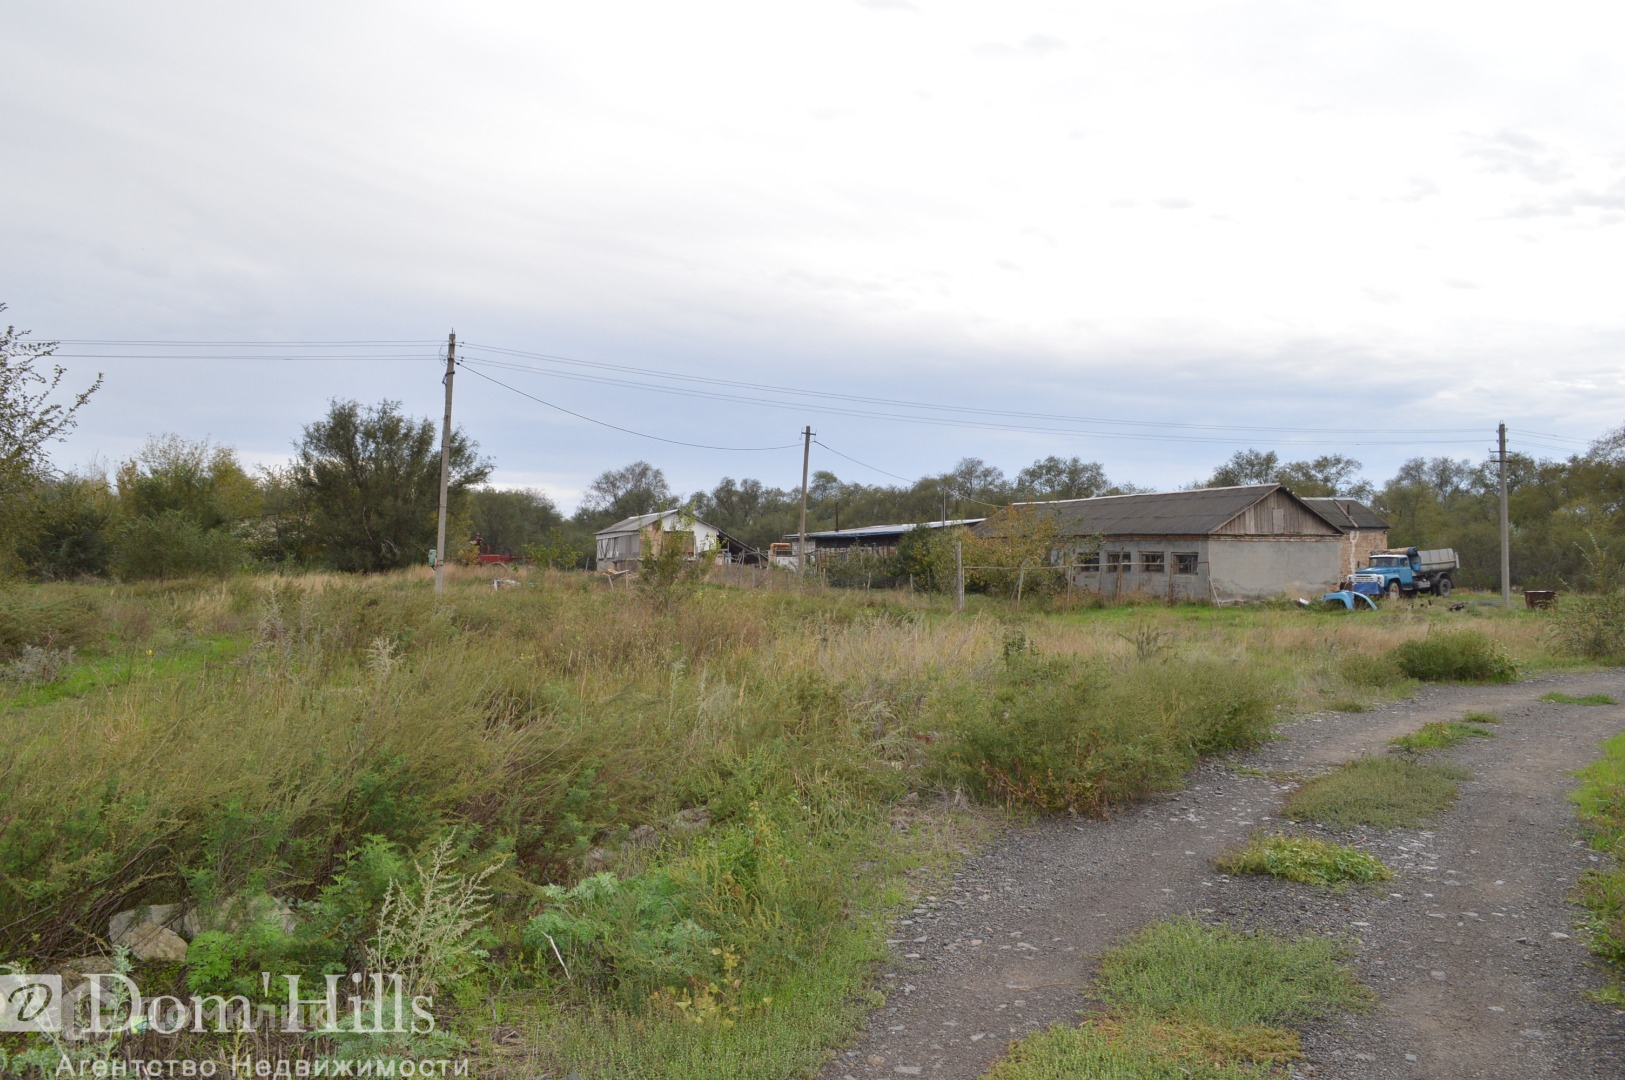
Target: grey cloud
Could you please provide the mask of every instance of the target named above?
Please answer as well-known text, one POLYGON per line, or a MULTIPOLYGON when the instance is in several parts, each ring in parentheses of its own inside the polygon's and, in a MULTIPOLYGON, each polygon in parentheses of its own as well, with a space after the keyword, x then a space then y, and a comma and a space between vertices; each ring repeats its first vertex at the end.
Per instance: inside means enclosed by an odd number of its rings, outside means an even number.
POLYGON ((1467 157, 1478 161, 1483 171, 1494 173, 1514 173, 1538 184, 1553 184, 1569 178, 1570 173, 1560 155, 1552 151, 1541 142, 1519 132, 1503 129, 1493 135, 1479 138, 1464 152, 1467 157))
POLYGON ((1603 189, 1576 188, 1547 199, 1522 203, 1507 213, 1509 218, 1568 217, 1587 210, 1605 211, 1598 220, 1606 224, 1616 223, 1619 219, 1615 211, 1625 211, 1625 174, 1603 189))

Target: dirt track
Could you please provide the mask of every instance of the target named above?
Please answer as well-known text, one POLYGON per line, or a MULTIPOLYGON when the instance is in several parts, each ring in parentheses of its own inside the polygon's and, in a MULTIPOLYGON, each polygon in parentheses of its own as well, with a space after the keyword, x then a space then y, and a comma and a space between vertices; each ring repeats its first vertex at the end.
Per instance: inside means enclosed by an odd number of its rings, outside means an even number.
POLYGON ((895 962, 883 973, 889 1002, 872 1016, 869 1031, 823 1070, 826 1080, 919 1076, 968 1079, 981 1076, 1014 1037, 1055 1022, 1072 1022, 1089 1003, 1085 993, 1096 956, 1125 934, 1150 921, 1188 912, 1236 926, 1348 937, 1356 945, 1355 970, 1382 998, 1374 1012, 1308 1029, 1299 1075, 1321 1078, 1625 1077, 1625 1012, 1586 1001, 1581 993, 1602 983, 1576 927, 1580 912, 1568 900, 1578 874, 1596 859, 1579 838, 1567 796, 1572 771, 1596 757, 1599 741, 1625 728, 1625 706, 1586 707, 1539 702, 1545 692, 1608 693, 1625 702, 1625 672, 1551 677, 1501 687, 1429 688, 1408 701, 1363 714, 1318 714, 1283 726, 1283 739, 1245 756, 1200 767, 1185 789, 1107 821, 1054 821, 1008 834, 895 929, 895 962), (1226 877, 1213 871, 1213 857, 1257 828, 1271 827, 1290 781, 1269 777, 1315 770, 1386 748, 1387 740, 1431 720, 1458 719, 1469 709, 1502 715, 1494 738, 1469 740, 1439 755, 1473 771, 1457 804, 1432 830, 1356 831, 1338 836, 1375 852, 1396 870, 1396 879, 1377 889, 1333 893, 1271 880, 1226 877))

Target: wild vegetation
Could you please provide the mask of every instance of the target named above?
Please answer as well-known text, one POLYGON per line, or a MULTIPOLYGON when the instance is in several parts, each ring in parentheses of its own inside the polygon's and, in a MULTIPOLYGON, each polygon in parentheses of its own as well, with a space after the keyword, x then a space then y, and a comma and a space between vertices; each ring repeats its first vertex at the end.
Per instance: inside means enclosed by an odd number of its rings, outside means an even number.
POLYGON ((1458 791, 1457 782, 1467 777, 1457 767, 1442 763, 1420 763, 1401 757, 1381 755, 1358 758, 1331 772, 1307 781, 1287 798, 1282 811, 1291 820, 1316 822, 1335 827, 1366 825, 1382 828, 1402 828, 1422 826, 1453 803, 1458 791))
POLYGON ((1374 856, 1347 845, 1339 845, 1311 836, 1277 833, 1273 834, 1254 834, 1243 847, 1223 854, 1216 860, 1217 868, 1226 873, 1261 874, 1312 885, 1335 887, 1350 883, 1361 883, 1390 880, 1393 872, 1374 856))
POLYGON ((1580 773, 1581 785, 1573 794, 1582 821, 1590 828, 1592 846, 1610 859, 1603 865, 1585 873, 1578 893, 1589 912, 1589 935, 1591 948, 1611 964, 1615 982, 1603 997, 1617 1005, 1625 1005, 1625 732, 1604 743, 1602 756, 1580 773))
MULTIPOLYGON (((424 570, 362 578, 315 574, 111 585, 8 586, 0 603, 0 735, 11 750, 0 770, 0 960, 41 964, 100 950, 110 916, 140 903, 182 902, 203 918, 185 967, 141 971, 186 993, 263 993, 258 973, 368 970, 384 956, 429 974, 444 1029, 470 1039, 494 1025, 520 1032, 519 1072, 568 1066, 600 1075, 778 1075, 812 1063, 865 1012, 868 965, 883 955, 884 918, 943 858, 976 842, 989 805, 1029 813, 1102 813, 1178 781, 1195 756, 1256 742, 1281 712, 1325 700, 1392 695, 1406 684, 1386 657, 1395 643, 1459 614, 1412 609, 1357 620, 1295 609, 1067 608, 1059 596, 1020 615, 986 598, 961 616, 927 595, 727 588, 677 574, 667 589, 608 587, 587 575, 532 571, 521 588, 494 592, 483 572, 452 568, 449 592, 436 599, 424 570), (430 911, 442 933, 406 936, 390 912, 430 911)), ((1473 619, 1523 664, 1550 663, 1539 615, 1517 612, 1473 619)))
POLYGON ((1276 1074, 1271 1068, 1301 1058, 1299 1037, 1288 1025, 1368 1008, 1373 996, 1340 962, 1347 950, 1334 943, 1308 939, 1296 941, 1265 933, 1245 934, 1184 919, 1151 925, 1105 955, 1092 992, 1109 1011, 1076 1027, 1056 1027, 1021 1040, 989 1074, 989 1080, 1060 1080, 1064 1078, 1105 1076, 1230 1080, 1276 1074))

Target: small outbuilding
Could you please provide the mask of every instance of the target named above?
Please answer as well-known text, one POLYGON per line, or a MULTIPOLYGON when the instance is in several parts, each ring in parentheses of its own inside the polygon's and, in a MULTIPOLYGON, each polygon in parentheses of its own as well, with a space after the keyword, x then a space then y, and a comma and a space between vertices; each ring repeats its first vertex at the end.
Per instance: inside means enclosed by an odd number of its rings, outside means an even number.
MULTIPOLYGON (((1072 585, 1108 596, 1151 595, 1173 600, 1205 600, 1216 603, 1267 598, 1288 594, 1320 594, 1339 580, 1345 534, 1321 513, 1278 483, 1017 504, 1012 509, 1030 508, 1055 520, 1072 585)), ((991 520, 982 530, 998 526, 991 520)))
POLYGON ((678 509, 628 517, 596 533, 596 565, 600 570, 635 570, 644 556, 658 554, 665 543, 682 542, 687 554, 694 556, 716 549, 722 562, 744 561, 754 553, 753 549, 720 529, 678 509))

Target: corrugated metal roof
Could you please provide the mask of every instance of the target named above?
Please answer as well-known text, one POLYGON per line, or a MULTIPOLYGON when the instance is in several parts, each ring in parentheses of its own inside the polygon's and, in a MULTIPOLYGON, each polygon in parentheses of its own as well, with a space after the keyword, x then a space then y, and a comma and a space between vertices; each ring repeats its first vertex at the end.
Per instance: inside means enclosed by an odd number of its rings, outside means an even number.
POLYGON ((1197 536, 1212 533, 1244 511, 1282 488, 1278 483, 1229 487, 1195 489, 1186 491, 1108 496, 1077 500, 1024 503, 1015 505, 1039 508, 1060 517, 1064 532, 1071 535, 1140 536, 1197 536))
POLYGON ((1339 530, 1345 532, 1355 530, 1380 530, 1389 528, 1389 523, 1370 508, 1353 499, 1337 497, 1310 497, 1302 500, 1339 530))
MULTIPOLYGON (((871 526, 848 529, 811 532, 807 534, 809 538, 826 539, 856 538, 891 535, 900 535, 920 528, 937 529, 948 527, 975 525, 981 523, 986 518, 976 518, 871 526)), ((786 539, 799 538, 799 533, 785 534, 786 539)))
MULTIPOLYGON (((596 532, 594 536, 604 536, 618 534, 628 534, 640 532, 648 528, 656 521, 672 515, 686 513, 680 510, 668 510, 629 517, 596 532)), ((716 528, 694 517, 696 524, 703 524, 710 528, 716 528)))

